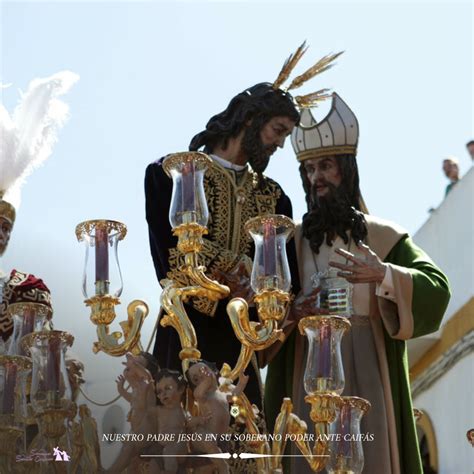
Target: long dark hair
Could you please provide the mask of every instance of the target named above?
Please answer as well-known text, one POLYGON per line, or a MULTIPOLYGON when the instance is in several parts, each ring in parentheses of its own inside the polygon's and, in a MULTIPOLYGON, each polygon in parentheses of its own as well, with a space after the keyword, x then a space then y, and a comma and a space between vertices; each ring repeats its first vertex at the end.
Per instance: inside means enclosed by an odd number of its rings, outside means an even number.
POLYGON ((325 238, 328 245, 332 245, 333 240, 339 235, 346 244, 349 240, 347 233, 348 229, 352 239, 356 242, 363 241, 367 235, 367 225, 361 207, 362 200, 359 185, 359 175, 355 155, 346 154, 344 155, 336 155, 336 160, 341 176, 341 183, 337 188, 329 184, 331 191, 331 200, 317 198, 315 189, 312 190, 303 162, 300 166, 300 173, 306 197, 308 211, 303 217, 303 235, 310 241, 310 246, 314 252, 319 253, 319 249, 325 238))
POLYGON ((211 153, 216 146, 220 145, 225 149, 230 138, 236 137, 250 119, 256 119, 260 123, 264 124, 276 116, 286 116, 298 123, 299 114, 295 106, 291 95, 279 89, 274 89, 270 83, 258 83, 235 96, 224 111, 212 117, 208 122, 205 129, 193 137, 189 146, 189 150, 196 151, 203 147, 204 153, 211 153))

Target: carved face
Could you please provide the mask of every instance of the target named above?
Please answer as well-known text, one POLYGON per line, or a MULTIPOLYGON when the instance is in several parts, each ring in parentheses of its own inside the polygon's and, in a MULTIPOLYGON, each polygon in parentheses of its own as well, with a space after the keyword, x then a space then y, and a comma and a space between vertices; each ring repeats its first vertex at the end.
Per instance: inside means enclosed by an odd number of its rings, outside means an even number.
POLYGON ((271 157, 278 147, 283 148, 286 137, 290 134, 295 124, 289 117, 283 116, 275 116, 261 126, 256 122, 252 122, 245 130, 242 142, 242 148, 248 158, 249 163, 256 172, 263 172, 266 168, 271 157))
POLYGON ((179 387, 177 382, 174 378, 170 377, 163 377, 157 382, 156 387, 156 395, 159 401, 163 406, 167 407, 171 407, 178 406, 181 402, 183 395, 185 387, 183 386, 179 387))
POLYGON ((270 119, 261 129, 260 134, 262 144, 266 147, 271 146, 270 151, 273 153, 278 147, 283 148, 285 140, 295 126, 295 122, 288 117, 284 116, 277 116, 270 119))
POLYGON ((195 387, 204 381, 205 381, 212 377, 215 382, 217 388, 217 380, 215 375, 213 371, 205 363, 200 362, 191 366, 187 372, 187 376, 190 383, 195 387))
POLYGON ((0 216, 0 256, 2 256, 7 248, 11 233, 13 227, 11 221, 0 216))
POLYGON ((136 357, 130 354, 126 354, 126 362, 121 363, 125 366, 123 373, 125 379, 132 387, 138 384, 143 381, 150 381, 151 376, 148 370, 140 364, 136 357))
POLYGON ((330 193, 330 188, 328 184, 335 186, 336 188, 341 184, 342 178, 338 163, 337 162, 335 156, 327 156, 323 157, 313 158, 304 161, 304 168, 313 190, 316 189, 317 197, 326 196, 330 193))

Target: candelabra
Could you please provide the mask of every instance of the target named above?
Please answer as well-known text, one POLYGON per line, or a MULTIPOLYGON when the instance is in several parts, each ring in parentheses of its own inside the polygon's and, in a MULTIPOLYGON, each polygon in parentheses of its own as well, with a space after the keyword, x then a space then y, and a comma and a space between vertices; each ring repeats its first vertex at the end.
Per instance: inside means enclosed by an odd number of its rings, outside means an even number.
POLYGON ((0 431, 0 472, 15 472, 16 467, 16 455, 24 441, 24 432, 26 413, 26 380, 31 368, 31 362, 26 356, 4 355, 0 357, 0 431))
POLYGON ((79 242, 84 241, 86 250, 83 278, 83 293, 86 299, 85 304, 91 308, 91 320, 97 327, 97 335, 98 339, 93 346, 93 353, 101 351, 113 356, 121 356, 128 352, 139 353, 141 349, 140 342, 140 333, 143 322, 149 311, 146 303, 141 300, 134 300, 127 307, 128 319, 120 323, 123 333, 116 331, 110 333, 109 325, 116 319, 115 306, 120 304, 119 297, 123 288, 122 276, 118 259, 118 242, 124 239, 127 231, 125 225, 119 222, 108 220, 90 220, 78 224, 76 228, 76 235, 79 242), (118 280, 117 288, 111 292, 111 284, 109 260, 110 253, 112 253, 118 280), (95 267, 94 292, 93 297, 90 286, 92 269, 90 268, 89 252, 91 248, 95 248, 95 267))
POLYGON ((197 347, 197 340, 194 328, 188 317, 183 303, 189 298, 199 296, 215 301, 228 296, 230 291, 228 287, 208 278, 205 273, 206 267, 199 265, 198 256, 203 244, 202 236, 207 233, 208 210, 203 185, 204 173, 211 160, 207 155, 199 152, 186 152, 168 155, 163 164, 164 171, 173 179, 173 189, 169 214, 170 220, 174 235, 178 237, 177 250, 184 255, 184 263, 179 270, 190 279, 191 284, 184 286, 173 280, 167 279, 161 281, 164 286, 161 296, 161 303, 166 313, 159 322, 163 327, 171 326, 178 332, 182 348, 179 355, 183 365, 183 372, 187 370, 190 359, 199 359, 201 354, 197 347))
MULTIPOLYGON (((66 453, 72 451, 66 436, 68 418, 75 417, 75 410, 72 404, 71 390, 65 364, 65 350, 72 345, 74 339, 72 335, 63 331, 52 330, 33 332, 25 336, 22 340, 23 349, 31 354, 33 361, 33 369, 30 393, 31 405, 38 424, 39 434, 30 447, 42 451, 52 453, 61 446, 65 447, 66 453)), ((65 473, 69 471, 67 463, 54 463, 50 465, 41 462, 39 473, 56 472, 65 473)))
MULTIPOLYGON (((65 350, 72 345, 74 337, 65 331, 49 330, 46 323, 52 318, 52 309, 48 306, 40 303, 18 302, 9 305, 7 310, 14 323, 13 333, 8 342, 7 355, 0 356, 0 472, 19 474, 74 473, 78 472, 77 466, 100 466, 99 448, 96 442, 93 447, 97 453, 92 461, 78 447, 91 442, 82 428, 90 425, 93 418, 83 416, 75 422, 77 387, 71 388, 69 372, 65 362, 65 350), (71 439, 71 426, 80 432, 80 436, 71 439), (58 458, 62 461, 68 461, 74 454, 74 462, 51 462, 58 458)), ((81 404, 80 413, 84 412, 85 406, 81 404)))
POLYGON ((277 326, 285 317, 290 299, 291 278, 286 251, 286 245, 294 231, 294 224, 288 217, 280 215, 267 215, 255 217, 247 222, 245 228, 255 242, 255 254, 251 277, 251 286, 256 295, 254 296, 259 322, 250 321, 247 301, 241 298, 234 298, 227 304, 227 310, 235 335, 241 343, 241 353, 234 369, 230 370, 224 366, 224 375, 234 380, 247 367, 254 351, 259 351, 267 348, 278 340, 282 340, 283 336, 282 330, 277 326))
MULTIPOLYGON (((311 447, 305 422, 292 412, 293 406, 290 399, 285 399, 275 425, 272 446, 258 429, 255 414, 247 398, 242 394, 233 396, 231 413, 239 422, 244 423, 252 441, 248 444, 256 452, 258 472, 282 472, 282 458, 288 437, 293 439, 312 469, 317 472, 326 467, 333 473, 361 472, 363 461, 361 441, 347 441, 342 445, 329 442, 331 429, 357 434, 362 416, 370 405, 367 401, 353 397, 340 397, 344 387, 344 375, 340 348, 342 336, 351 327, 348 319, 337 315, 350 316, 351 289, 329 275, 318 275, 322 282, 324 300, 320 298, 320 307, 327 310, 329 316, 310 316, 302 319, 299 324, 300 334, 308 336, 309 346, 304 382, 306 394, 305 401, 311 405, 310 417, 315 426, 314 443, 311 447)), ((202 247, 202 238, 207 232, 208 211, 203 186, 204 173, 211 159, 196 151, 169 155, 163 163, 164 170, 173 180, 173 190, 170 209, 170 221, 178 241, 177 250, 184 255, 184 265, 179 269, 193 284, 184 286, 173 280, 165 280, 161 300, 165 313, 160 325, 174 327, 179 335, 182 348, 180 355, 184 372, 188 367, 189 360, 201 357, 195 332, 182 303, 192 296, 204 296, 214 301, 229 295, 229 289, 205 276, 206 268, 199 264, 198 254, 202 247)), ((230 382, 246 369, 254 351, 264 350, 283 337, 280 325, 286 315, 290 299, 291 280, 286 253, 286 244, 294 229, 292 221, 285 216, 265 215, 247 221, 246 230, 254 240, 255 250, 251 279, 259 321, 250 321, 247 302, 241 298, 234 298, 227 304, 227 310, 235 335, 241 343, 241 353, 233 370, 225 363, 220 373, 225 380, 220 389, 225 392, 229 391, 230 382)))

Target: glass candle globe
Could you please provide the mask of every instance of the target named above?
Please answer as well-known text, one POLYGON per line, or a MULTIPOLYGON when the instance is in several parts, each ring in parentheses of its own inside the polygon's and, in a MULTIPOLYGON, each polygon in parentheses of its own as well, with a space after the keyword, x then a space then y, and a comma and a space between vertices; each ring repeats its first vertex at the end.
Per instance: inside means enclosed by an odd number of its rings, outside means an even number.
POLYGON ((342 397, 343 402, 341 406, 336 409, 337 414, 335 420, 330 426, 329 431, 331 435, 329 445, 330 457, 326 469, 329 474, 358 474, 362 473, 364 465, 363 440, 361 436, 360 427, 361 420, 364 415, 370 408, 370 404, 368 401, 358 397, 342 397))
POLYGON ((123 288, 123 281, 118 256, 118 242, 126 236, 127 230, 125 225, 117 221, 105 220, 90 220, 78 224, 76 228, 76 235, 79 241, 83 241, 85 245, 85 257, 82 288, 85 298, 89 298, 94 295, 112 295, 119 298, 123 288), (93 253, 94 257, 89 256, 93 253))
POLYGON ((52 309, 48 306, 40 303, 21 302, 10 304, 7 309, 8 313, 12 318, 14 326, 8 349, 8 355, 27 355, 21 344, 21 339, 28 334, 37 331, 41 331, 47 319, 51 318, 52 314, 52 309))
POLYGON ((72 335, 66 332, 53 330, 38 332, 28 335, 22 340, 22 344, 28 349, 31 355, 33 364, 32 372, 31 395, 31 403, 36 413, 41 413, 48 410, 63 409, 68 409, 71 403, 72 396, 71 389, 65 363, 65 353, 68 347, 72 345, 74 339, 72 335))
POLYGON ((173 181, 173 188, 169 213, 169 219, 173 230, 183 224, 189 224, 193 223, 205 227, 207 224, 209 216, 207 202, 204 189, 204 175, 207 168, 212 161, 206 154, 199 152, 184 152, 167 155, 163 163, 163 169, 173 181))
POLYGON ((291 287, 291 277, 286 250, 286 245, 294 231, 294 223, 290 218, 280 215, 267 215, 263 216, 259 216, 249 220, 246 224, 246 229, 254 240, 255 248, 255 253, 251 277, 251 286, 255 293, 259 293, 267 290, 279 290, 285 292, 289 292, 291 287))
POLYGON ((345 383, 341 352, 341 343, 344 333, 349 329, 350 325, 347 319, 336 316, 310 316, 300 320, 299 327, 301 334, 308 338, 308 351, 305 371, 304 376, 304 387, 307 394, 312 395, 324 392, 330 392, 340 395, 344 388, 345 383))

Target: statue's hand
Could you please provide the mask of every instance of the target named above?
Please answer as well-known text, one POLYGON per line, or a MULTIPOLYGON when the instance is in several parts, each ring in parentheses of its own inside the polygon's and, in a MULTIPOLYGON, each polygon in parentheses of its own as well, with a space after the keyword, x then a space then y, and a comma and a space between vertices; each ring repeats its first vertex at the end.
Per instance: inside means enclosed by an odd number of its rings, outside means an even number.
POLYGON ((222 272, 221 270, 215 269, 213 273, 214 278, 222 284, 227 285, 230 289, 230 296, 233 298, 239 297, 245 299, 250 305, 255 295, 250 284, 250 278, 245 263, 241 261, 234 269, 229 272, 222 272))
POLYGON ((288 320, 297 322, 304 317, 308 316, 317 315, 321 315, 328 314, 328 311, 321 309, 317 307, 317 298, 320 288, 315 288, 308 294, 304 294, 302 290, 300 292, 293 302, 288 316, 288 320))
POLYGON ((347 260, 350 264, 343 264, 338 262, 330 261, 328 265, 339 269, 338 276, 345 278, 348 282, 356 284, 359 283, 382 283, 386 273, 387 265, 366 245, 360 242, 357 246, 363 254, 363 257, 355 256, 354 254, 343 249, 336 249, 336 252, 347 260))

